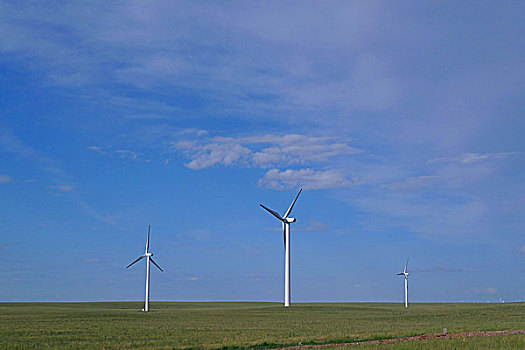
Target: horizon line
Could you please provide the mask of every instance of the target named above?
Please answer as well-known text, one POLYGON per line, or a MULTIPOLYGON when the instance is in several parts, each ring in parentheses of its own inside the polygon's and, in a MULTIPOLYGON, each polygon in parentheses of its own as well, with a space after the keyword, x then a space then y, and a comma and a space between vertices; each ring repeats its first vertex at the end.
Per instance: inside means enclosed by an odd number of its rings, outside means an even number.
MULTIPOLYGON (((25 300, 13 301, 7 301, 1 300, 0 303, 102 303, 123 302, 127 302, 131 303, 136 302, 143 302, 143 300, 41 300, 29 301, 25 300)), ((282 304, 282 301, 265 301, 243 300, 154 300, 153 302, 191 303, 263 303, 282 304)), ((508 303, 520 303, 525 302, 525 300, 507 300, 495 301, 487 300, 483 301, 477 300, 447 301, 438 301, 434 300, 430 301, 411 301, 411 304, 432 303, 495 303, 499 304, 508 303)), ((291 304, 313 304, 354 303, 398 303, 403 304, 403 301, 394 301, 296 301, 291 304)))

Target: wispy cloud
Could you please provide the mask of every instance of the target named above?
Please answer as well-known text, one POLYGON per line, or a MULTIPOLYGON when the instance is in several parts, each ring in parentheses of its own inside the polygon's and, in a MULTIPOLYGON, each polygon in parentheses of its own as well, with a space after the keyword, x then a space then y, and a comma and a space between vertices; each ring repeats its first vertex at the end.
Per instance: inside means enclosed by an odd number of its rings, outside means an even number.
POLYGON ((306 226, 299 226, 294 230, 296 231, 315 232, 324 231, 332 229, 332 226, 329 225, 325 223, 314 219, 309 222, 306 226))
POLYGON ((101 147, 92 145, 93 146, 88 146, 87 148, 92 151, 100 152, 101 153, 105 153, 102 149, 101 147))
POLYGON ((151 162, 151 160, 146 158, 142 155, 130 150, 126 150, 120 149, 115 151, 120 157, 121 159, 138 161, 141 162, 151 162))
MULTIPOLYGON (((119 84, 144 90, 161 87, 190 89, 218 103, 227 100, 229 107, 242 111, 244 115, 272 111, 278 113, 266 113, 276 118, 282 114, 281 108, 307 111, 313 109, 324 110, 328 104, 335 110, 344 110, 348 105, 365 110, 383 110, 399 99, 403 84, 388 68, 387 62, 369 49, 365 54, 355 55, 357 47, 377 38, 377 24, 364 18, 379 18, 378 4, 308 4, 317 8, 319 13, 330 12, 331 16, 326 17, 292 4, 278 6, 209 4, 201 6, 160 1, 146 5, 133 1, 116 4, 98 4, 96 15, 82 3, 59 6, 55 4, 34 4, 26 7, 15 4, 2 4, 2 27, 4 35, 0 44, 0 50, 33 61, 32 69, 39 69, 49 84, 71 87, 119 84), (319 47, 338 52, 334 55, 319 55, 319 47), (41 18, 42 10, 54 14, 49 18, 41 18), (281 14, 288 7, 286 20, 281 14), (316 28, 304 24, 313 22, 316 28), (80 46, 71 45, 72 40, 80 46), (214 29, 202 31, 206 27, 214 29)), ((168 113, 148 113, 147 109, 141 113, 128 113, 128 118, 164 118, 168 113)))
POLYGON ((124 160, 130 160, 140 162, 144 162, 148 163, 152 161, 144 155, 146 154, 141 152, 137 152, 125 149, 110 150, 108 147, 94 146, 89 146, 88 149, 89 150, 99 153, 106 156, 110 156, 115 155, 124 160))
POLYGON ((494 287, 474 287, 476 288, 472 288, 466 291, 465 294, 478 295, 493 295, 498 294, 498 288, 494 287))
POLYGON ((203 278, 198 276, 188 276, 190 277, 179 278, 173 279, 176 281, 189 281, 191 282, 203 280, 203 278))
POLYGON ((249 273, 241 277, 251 280, 266 282, 271 282, 279 280, 279 279, 276 275, 268 273, 267 271, 259 271, 261 272, 257 272, 249 273))
POLYGON ((27 243, 25 242, 14 242, 10 243, 0 243, 0 254, 5 257, 6 256, 13 254, 11 251, 11 247, 13 247, 27 245, 27 243))
POLYGON ((7 175, 0 175, 0 184, 5 184, 11 182, 11 177, 7 175))
POLYGON ((190 281, 195 281, 202 280, 202 278, 197 276, 193 276, 191 277, 185 278, 185 280, 190 281))
POLYGON ((57 186, 57 182, 66 182, 67 176, 63 170, 61 169, 59 161, 43 155, 39 152, 24 143, 10 130, 6 128, 2 128, 0 131, 0 147, 3 151, 14 155, 18 157, 25 158, 37 163, 40 167, 51 179, 57 186))
POLYGON ((468 269, 463 268, 459 267, 453 267, 443 264, 438 264, 432 267, 428 267, 414 268, 410 270, 413 272, 464 272, 468 270, 468 269))
POLYGON ((447 158, 437 158, 429 160, 428 163, 453 163, 468 164, 491 160, 495 160, 507 158, 514 155, 519 154, 516 152, 502 152, 500 153, 465 153, 457 157, 447 158))
POLYGON ((62 169, 58 160, 45 156, 30 146, 26 144, 8 129, 4 128, 0 130, 0 148, 4 151, 26 159, 37 164, 46 175, 51 183, 48 187, 60 191, 60 195, 66 195, 72 200, 86 213, 98 221, 115 224, 110 218, 101 214, 76 193, 74 186, 70 185, 72 181, 71 177, 62 169))
POLYGON ((396 182, 385 185, 382 185, 382 187, 389 189, 393 191, 412 190, 422 188, 434 184, 439 181, 439 177, 435 175, 425 175, 423 176, 410 177, 400 181, 396 182))
POLYGON ((281 190, 290 188, 301 187, 305 189, 325 189, 350 186, 353 182, 346 178, 342 171, 336 170, 317 171, 309 168, 296 170, 290 169, 282 171, 275 169, 270 170, 259 180, 258 184, 263 187, 272 189, 281 190))
POLYGON ((84 260, 85 263, 90 264, 100 264, 104 262, 103 260, 95 258, 92 258, 84 260))
POLYGON ((52 188, 57 190, 63 193, 70 193, 74 191, 75 189, 75 187, 71 185, 52 185, 48 187, 51 188, 52 188))

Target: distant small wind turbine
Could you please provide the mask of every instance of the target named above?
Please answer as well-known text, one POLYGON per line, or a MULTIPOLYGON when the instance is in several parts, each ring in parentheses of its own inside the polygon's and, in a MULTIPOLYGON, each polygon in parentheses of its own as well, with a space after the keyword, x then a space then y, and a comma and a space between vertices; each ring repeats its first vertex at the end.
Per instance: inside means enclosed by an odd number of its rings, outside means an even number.
POLYGON ((404 276, 405 288, 405 307, 408 307, 408 276, 410 275, 407 271, 408 262, 408 258, 403 272, 401 273, 396 274, 398 275, 402 275, 404 276))
POLYGON ((148 312, 149 310, 149 301, 150 279, 150 261, 162 272, 163 272, 162 268, 152 259, 153 253, 149 253, 149 244, 150 230, 150 226, 148 226, 148 233, 146 245, 145 250, 145 254, 141 256, 127 266, 126 268, 128 268, 137 262, 146 257, 146 273, 145 296, 145 306, 143 311, 148 312))
POLYGON ((276 212, 268 208, 261 204, 259 205, 282 222, 284 238, 285 256, 285 281, 284 285, 285 293, 284 297, 285 299, 284 306, 289 308, 290 304, 290 223, 296 222, 296 218, 288 218, 297 199, 302 191, 302 187, 286 212, 282 218, 277 212, 276 212))

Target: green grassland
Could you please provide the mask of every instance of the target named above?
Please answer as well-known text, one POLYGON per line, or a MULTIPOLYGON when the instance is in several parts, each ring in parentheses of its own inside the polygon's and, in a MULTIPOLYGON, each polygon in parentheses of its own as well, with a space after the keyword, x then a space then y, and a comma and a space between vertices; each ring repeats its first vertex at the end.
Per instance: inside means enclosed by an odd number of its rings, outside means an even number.
MULTIPOLYGON (((271 348, 296 345, 300 342, 307 344, 336 343, 402 337, 441 332, 446 327, 449 333, 491 330, 525 329, 525 303, 485 304, 414 303, 406 310, 402 304, 374 303, 336 303, 295 304, 286 309, 277 303, 193 303, 153 302, 149 313, 141 312, 142 302, 106 302, 102 303, 0 303, 0 349, 55 348, 82 349, 146 348, 163 349, 271 348)), ((460 339, 428 340, 425 347, 448 348, 483 348, 482 344, 488 344, 485 348, 525 348, 525 335, 476 338, 472 344, 460 339)), ((417 348, 416 342, 371 346, 386 348, 417 348)))

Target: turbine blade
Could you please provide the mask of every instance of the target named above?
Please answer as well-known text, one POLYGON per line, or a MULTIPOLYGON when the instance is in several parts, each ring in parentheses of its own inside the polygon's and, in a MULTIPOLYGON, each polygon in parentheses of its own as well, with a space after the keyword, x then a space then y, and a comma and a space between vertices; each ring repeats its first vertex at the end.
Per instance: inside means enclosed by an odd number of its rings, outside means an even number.
POLYGON ((148 230, 147 241, 145 250, 145 254, 147 254, 149 249, 149 245, 150 229, 150 225, 148 225, 148 230))
POLYGON ((259 205, 266 210, 281 221, 285 220, 276 212, 268 208, 261 204, 259 205))
POLYGON ((297 199, 301 193, 302 191, 302 187, 296 196, 294 200, 286 212, 284 216, 285 220, 291 212, 294 205, 297 199))
POLYGON ((406 273, 407 268, 409 259, 407 257, 407 260, 404 271, 406 273))
POLYGON ((404 273, 399 273, 396 275, 404 275, 404 273))
POLYGON ((141 256, 127 266, 125 267, 128 268, 137 262, 145 257, 145 255, 144 255, 142 256, 141 256))
POLYGON ((150 261, 162 272, 163 272, 163 269, 153 260, 154 259, 150 257, 150 261))

